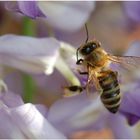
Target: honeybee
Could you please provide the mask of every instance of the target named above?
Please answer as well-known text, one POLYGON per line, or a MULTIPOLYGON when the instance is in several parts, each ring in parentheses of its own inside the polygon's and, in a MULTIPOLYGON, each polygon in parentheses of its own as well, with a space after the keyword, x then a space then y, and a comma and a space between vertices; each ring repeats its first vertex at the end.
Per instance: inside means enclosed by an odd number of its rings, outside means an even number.
MULTIPOLYGON (((99 91, 100 93, 100 97, 102 102, 108 111, 112 113, 116 113, 118 110, 120 106, 121 102, 121 95, 119 82, 118 77, 118 72, 111 69, 110 66, 111 63, 115 63, 120 65, 120 66, 124 68, 129 69, 133 67, 136 68, 139 64, 140 66, 140 57, 128 56, 118 56, 112 55, 108 53, 101 47, 101 43, 96 40, 88 41, 88 38, 87 38, 84 44, 79 47, 76 52, 77 60, 76 64, 79 65, 83 65, 87 69, 86 73, 85 71, 83 72, 79 71, 80 74, 86 74, 88 75, 88 79, 86 84, 85 87, 73 86, 66 88, 69 89, 71 92, 73 88, 74 90, 75 91, 79 89, 81 90, 88 89, 88 87, 89 85, 94 84, 98 92, 99 91), (80 60, 78 57, 79 52, 80 53, 82 57, 80 60)), ((88 36, 88 32, 87 31, 87 36, 88 36)), ((86 29, 87 30, 87 26, 86 29)))

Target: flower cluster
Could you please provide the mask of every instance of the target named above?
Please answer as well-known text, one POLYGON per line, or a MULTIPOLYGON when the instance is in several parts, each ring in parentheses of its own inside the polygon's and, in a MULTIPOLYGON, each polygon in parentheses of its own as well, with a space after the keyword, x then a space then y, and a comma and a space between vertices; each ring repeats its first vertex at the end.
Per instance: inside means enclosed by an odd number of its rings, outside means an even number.
POLYGON ((89 18, 90 14, 94 8, 94 2, 72 2, 43 2, 31 1, 33 2, 25 1, 20 1, 15 3, 11 2, 6 3, 6 6, 8 10, 17 11, 23 14, 32 18, 42 17, 46 18, 49 24, 53 27, 63 30, 69 31, 73 31, 77 30, 82 27, 87 20, 89 18))

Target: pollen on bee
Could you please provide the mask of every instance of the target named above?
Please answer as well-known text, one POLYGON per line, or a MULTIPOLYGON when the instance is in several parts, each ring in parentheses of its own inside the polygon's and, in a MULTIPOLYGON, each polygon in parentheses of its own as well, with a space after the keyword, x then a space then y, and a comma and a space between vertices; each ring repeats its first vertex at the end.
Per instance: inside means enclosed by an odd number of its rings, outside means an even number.
POLYGON ((64 89, 63 92, 64 92, 63 97, 70 97, 75 96, 81 94, 81 93, 83 90, 84 89, 80 86, 79 86, 73 85, 75 86, 70 86, 62 88, 64 89))

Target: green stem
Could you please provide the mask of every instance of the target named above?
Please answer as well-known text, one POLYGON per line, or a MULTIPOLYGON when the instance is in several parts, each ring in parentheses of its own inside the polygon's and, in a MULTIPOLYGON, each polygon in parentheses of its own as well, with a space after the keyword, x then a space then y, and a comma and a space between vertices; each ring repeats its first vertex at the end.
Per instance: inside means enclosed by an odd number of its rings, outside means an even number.
MULTIPOLYGON (((24 74, 23 77, 24 90, 24 94, 23 98, 25 102, 32 102, 33 100, 33 99, 35 92, 36 87, 35 82, 34 82, 32 77, 30 75, 26 74, 24 74)), ((26 16, 23 20, 23 29, 22 33, 23 32, 22 34, 28 36, 35 36, 36 32, 35 31, 35 22, 27 17, 26 16)))
POLYGON ((24 17, 23 22, 23 27, 22 34, 24 35, 31 36, 35 36, 36 34, 35 28, 36 28, 35 22, 31 19, 27 18, 29 17, 24 17))
POLYGON ((27 74, 24 74, 23 76, 24 90, 24 94, 23 98, 25 102, 32 102, 33 100, 33 99, 35 92, 35 87, 36 87, 34 82, 31 76, 27 74))

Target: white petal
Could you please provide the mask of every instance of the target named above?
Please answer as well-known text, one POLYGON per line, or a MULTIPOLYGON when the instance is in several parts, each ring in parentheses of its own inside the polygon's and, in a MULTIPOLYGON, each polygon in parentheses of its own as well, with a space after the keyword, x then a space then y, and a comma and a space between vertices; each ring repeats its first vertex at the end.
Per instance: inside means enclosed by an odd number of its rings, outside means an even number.
POLYGON ((77 66, 76 65, 76 49, 72 46, 64 42, 60 42, 60 46, 61 46, 59 50, 59 54, 60 54, 58 58, 57 63, 55 65, 56 67, 63 76, 73 85, 80 85, 80 81, 79 80, 73 72, 75 69, 76 71, 77 66))
POLYGON ((48 74, 52 73, 53 69, 53 67, 57 58, 58 52, 59 47, 60 47, 59 43, 56 39, 52 38, 37 38, 21 36, 11 35, 6 35, 1 37, 0 38, 0 64, 3 65, 10 66, 21 70, 26 72, 33 73, 41 73, 46 72, 44 73, 48 74))
POLYGON ((74 1, 56 2, 48 1, 50 2, 44 2, 40 1, 42 2, 38 2, 38 5, 41 11, 46 15, 48 20, 46 21, 52 26, 62 30, 68 31, 70 32, 75 31, 81 28, 85 23, 86 22, 95 6, 93 1, 78 2, 74 1))

